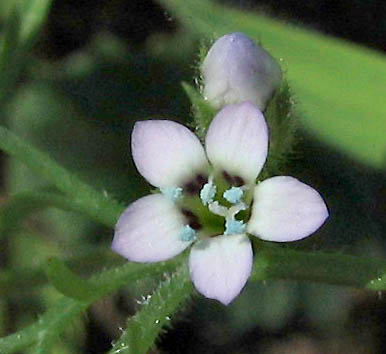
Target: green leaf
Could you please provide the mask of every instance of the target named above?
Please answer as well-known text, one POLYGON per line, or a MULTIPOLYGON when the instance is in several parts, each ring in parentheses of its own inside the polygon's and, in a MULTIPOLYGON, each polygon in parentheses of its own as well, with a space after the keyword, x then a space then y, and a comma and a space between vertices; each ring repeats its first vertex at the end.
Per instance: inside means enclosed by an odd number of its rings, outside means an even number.
POLYGON ((6 8, 0 8, 6 13, 5 22, 5 29, 6 29, 4 37, 6 43, 12 42, 12 48, 17 48, 24 51, 31 48, 35 41, 48 15, 52 0, 22 0, 14 1, 10 0, 5 3, 9 3, 6 8))
MULTIPOLYGON (((309 252, 298 251, 282 247, 273 247, 266 243, 260 242, 256 251, 253 270, 249 281, 262 281, 268 279, 289 279, 301 281, 314 281, 329 284, 335 284, 380 291, 386 289, 386 261, 378 259, 363 258, 335 253, 309 252)), ((132 345, 131 340, 132 333, 138 333, 142 335, 137 348, 145 351, 161 330, 158 320, 167 323, 169 315, 177 310, 179 305, 188 297, 192 286, 186 273, 186 268, 180 268, 179 272, 164 283, 152 296, 147 304, 132 322, 129 321, 127 334, 119 342, 124 346, 115 345, 116 350, 121 349, 132 350, 132 348, 123 348, 127 345, 132 345), (143 331, 137 323, 144 324, 143 331)), ((10 353, 22 350, 42 340, 40 336, 60 335, 68 324, 91 304, 93 300, 83 302, 64 297, 35 323, 16 333, 0 339, 0 353, 10 353)), ((174 270, 178 267, 185 267, 187 253, 170 261, 147 265, 128 263, 120 267, 105 271, 89 280, 97 289, 94 300, 101 298, 130 282, 150 276, 154 277, 174 270)))
MULTIPOLYGON (((45 273, 45 265, 44 261, 42 264, 34 265, 29 264, 25 266, 13 266, 12 269, 4 269, 0 270, 0 296, 17 297, 23 296, 32 290, 47 284, 47 276, 45 273)), ((69 255, 62 259, 74 269, 81 269, 83 273, 87 274, 93 271, 96 265, 100 264, 100 260, 103 259, 103 265, 112 267, 122 263, 122 259, 114 254, 104 245, 93 246, 89 245, 86 250, 84 247, 77 250, 72 250, 69 255)), ((22 247, 27 247, 26 253, 31 254, 29 245, 24 242, 22 247)), ((36 235, 28 235, 24 236, 30 238, 36 235)), ((20 238, 15 241, 20 242, 20 238)), ((30 243, 35 243, 32 239, 30 243)))
POLYGON ((104 193, 100 193, 84 183, 46 155, 19 138, 6 128, 0 126, 0 149, 23 162, 35 173, 54 185, 59 190, 69 196, 74 208, 82 211, 94 219, 110 227, 114 226, 117 219, 124 209, 124 207, 104 193))
POLYGON ((73 273, 63 262, 56 258, 52 258, 48 260, 46 270, 47 275, 50 281, 57 290, 67 297, 75 299, 83 302, 92 301, 98 293, 98 290, 95 285, 86 280, 81 278, 73 273))
POLYGON ((208 0, 159 0, 187 29, 201 37, 210 37, 236 31, 241 31, 258 40, 280 61, 299 104, 299 109, 302 113, 304 126, 314 132, 325 141, 361 161, 377 167, 384 167, 386 146, 385 129, 386 106, 383 101, 386 84, 386 64, 385 55, 350 43, 286 24, 252 12, 243 12, 225 7, 208 0))
POLYGON ((48 354, 52 353, 52 348, 54 344, 58 338, 58 334, 48 329, 47 330, 43 330, 39 335, 38 341, 34 349, 31 353, 32 354, 48 354))
POLYGON ((13 3, 6 19, 5 24, 5 31, 0 43, 0 71, 2 74, 0 78, 0 107, 8 102, 8 98, 15 92, 15 88, 17 84, 18 78, 23 69, 29 61, 28 51, 32 48, 38 36, 38 34, 47 16, 51 4, 51 0, 26 0, 13 3))
POLYGON ((265 245, 259 247, 255 254, 254 267, 250 280, 279 279, 289 279, 301 281, 318 282, 327 284, 365 288, 371 290, 386 290, 386 285, 384 278, 386 274, 386 261, 381 259, 352 256, 339 253, 309 252, 299 251, 284 247, 273 245, 265 245))
POLYGON ((53 207, 65 210, 69 210, 79 212, 85 212, 81 208, 77 208, 76 204, 72 200, 67 197, 54 192, 21 192, 10 197, 0 210, 0 239, 6 235, 16 231, 23 219, 31 213, 37 211, 44 209, 48 207, 53 207))
POLYGON ((129 318, 127 328, 123 333, 118 341, 114 343, 113 347, 109 353, 114 354, 118 353, 123 354, 146 354, 154 345, 155 341, 165 326, 170 325, 172 315, 176 313, 181 305, 190 297, 193 289, 188 273, 185 266, 159 285, 161 286, 152 294, 144 298, 140 309, 133 317, 129 318))
POLYGON ((22 350, 38 343, 47 351, 49 345, 54 344, 51 340, 54 336, 58 337, 71 322, 91 305, 95 298, 99 299, 129 283, 147 277, 159 277, 166 272, 172 271, 185 260, 184 255, 168 262, 162 262, 155 264, 145 264, 127 263, 124 265, 110 269, 90 278, 89 282, 98 289, 94 298, 87 301, 80 301, 65 297, 59 300, 56 305, 41 316, 38 321, 16 333, 0 339, 0 353, 6 353, 8 354, 22 350))
POLYGON ((34 43, 48 15, 49 10, 51 6, 52 0, 24 0, 21 5, 21 16, 22 20, 20 34, 20 39, 23 44, 24 45, 30 48, 34 43))

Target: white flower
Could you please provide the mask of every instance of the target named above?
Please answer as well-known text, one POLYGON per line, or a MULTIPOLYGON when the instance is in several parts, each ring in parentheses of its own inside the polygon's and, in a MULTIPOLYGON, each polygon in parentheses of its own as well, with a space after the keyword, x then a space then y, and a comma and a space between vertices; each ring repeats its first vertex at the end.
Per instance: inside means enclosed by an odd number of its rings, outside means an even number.
POLYGON ((251 101, 262 111, 264 110, 268 99, 270 98, 274 90, 280 85, 281 79, 281 70, 279 64, 261 47, 255 44, 253 40, 241 33, 231 33, 219 38, 210 49, 201 67, 204 85, 203 92, 204 97, 216 108, 220 108, 228 104, 239 103, 245 101, 251 101))
POLYGON ((137 122, 132 133, 132 154, 138 171, 154 186, 160 188, 162 193, 148 195, 132 203, 121 216, 116 226, 112 249, 133 262, 155 262, 170 259, 193 244, 189 259, 189 267, 192 280, 197 290, 208 298, 214 298, 225 304, 230 303, 242 290, 251 272, 253 257, 252 249, 248 234, 267 240, 280 242, 298 240, 307 236, 319 228, 328 216, 327 208, 318 192, 292 177, 283 176, 270 178, 256 185, 255 181, 266 160, 268 147, 268 129, 263 115, 251 102, 225 106, 215 117, 209 127, 205 140, 205 151, 196 135, 182 125, 168 120, 154 120, 137 122))

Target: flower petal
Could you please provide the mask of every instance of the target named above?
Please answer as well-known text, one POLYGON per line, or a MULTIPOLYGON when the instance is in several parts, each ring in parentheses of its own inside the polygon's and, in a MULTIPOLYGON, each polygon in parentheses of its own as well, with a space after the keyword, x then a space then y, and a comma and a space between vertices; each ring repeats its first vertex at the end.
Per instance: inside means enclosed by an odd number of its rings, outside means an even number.
POLYGON ((120 217, 116 225, 112 248, 115 252, 125 257, 130 261, 143 262, 156 262, 170 259, 178 254, 192 243, 188 241, 182 241, 179 236, 183 230, 184 224, 184 219, 182 215, 174 204, 161 194, 153 194, 141 198, 137 200, 128 207, 120 217))
POLYGON ((264 165, 267 156, 268 142, 268 129, 263 114, 258 110, 256 106, 249 102, 225 106, 215 117, 208 128, 205 142, 207 155, 211 163, 218 169, 223 169, 229 174, 242 177, 249 183, 253 183, 264 165))
POLYGON ((202 294, 208 298, 216 299, 226 305, 230 303, 241 291, 251 273, 253 255, 250 241, 246 235, 234 235, 226 236, 223 235, 200 241, 193 246, 190 254, 189 263, 190 272, 192 280, 197 290, 202 294))
POLYGON ((254 41, 242 33, 231 33, 219 38, 210 49, 202 65, 202 73, 204 81, 204 97, 216 108, 220 108, 228 104, 239 103, 245 101, 250 101, 258 106, 260 110, 264 110, 267 101, 271 96, 274 90, 280 85, 281 79, 281 70, 279 64, 261 47, 256 45, 254 41))
POLYGON ((280 242, 295 241, 304 238, 317 230, 324 222, 328 216, 328 210, 321 196, 316 190, 292 177, 286 176, 278 176, 266 180, 256 186, 254 192, 254 202, 252 208, 252 214, 247 226, 247 231, 252 234, 264 240, 280 242))
POLYGON ((181 124, 172 121, 164 120, 149 120, 137 122, 134 127, 132 134, 132 153, 135 164, 138 170, 147 181, 154 186, 159 187, 181 187, 199 172, 207 168, 207 162, 204 150, 199 140, 191 131, 181 124))

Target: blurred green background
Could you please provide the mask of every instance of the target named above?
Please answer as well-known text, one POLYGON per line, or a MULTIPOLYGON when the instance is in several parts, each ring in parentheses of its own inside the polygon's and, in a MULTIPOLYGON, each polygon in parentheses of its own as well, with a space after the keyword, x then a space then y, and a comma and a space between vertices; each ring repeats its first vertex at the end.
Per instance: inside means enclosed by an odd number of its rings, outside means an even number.
MULTIPOLYGON (((133 0, 77 1, 54 0, 46 13, 39 0, 0 2, 0 25, 3 48, 14 4, 20 4, 28 15, 22 35, 29 39, 23 51, 12 54, 2 65, 0 112, 2 122, 19 136, 44 151, 83 180, 126 204, 150 190, 134 169, 128 145, 134 121, 151 118, 164 118, 189 122, 191 104, 181 88, 181 81, 194 82, 200 43, 228 32, 241 31, 260 41, 279 60, 291 86, 301 120, 296 153, 288 172, 318 189, 327 201, 331 215, 327 224, 311 238, 294 246, 312 250, 326 249, 384 258, 386 249, 386 106, 384 98, 386 93, 386 8, 383 1, 232 1, 217 3, 200 0, 162 0, 158 2, 133 0), (40 33, 33 34, 33 23, 45 17, 40 33)), ((228 308, 198 296, 174 319, 173 326, 158 342, 159 351, 167 353, 386 353, 386 304, 382 295, 340 287, 282 281, 248 284, 242 295, 228 308)), ((58 299, 58 293, 45 279, 43 268, 46 260, 53 255, 63 259, 79 274, 88 275, 124 261, 109 250, 113 232, 80 214, 37 205, 27 207, 22 203, 12 203, 21 192, 54 189, 18 161, 1 156, 1 188, 0 333, 6 335, 32 322, 58 299)), ((118 337, 127 317, 137 309, 136 298, 149 292, 155 284, 150 282, 132 285, 127 289, 94 305, 84 317, 73 323, 56 347, 55 353, 106 353, 112 340, 118 337)))

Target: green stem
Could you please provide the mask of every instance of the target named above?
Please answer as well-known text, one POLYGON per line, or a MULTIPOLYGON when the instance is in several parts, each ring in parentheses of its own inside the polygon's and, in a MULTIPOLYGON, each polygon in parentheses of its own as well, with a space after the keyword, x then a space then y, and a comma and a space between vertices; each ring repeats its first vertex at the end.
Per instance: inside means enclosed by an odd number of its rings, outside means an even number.
POLYGON ((129 319, 127 328, 118 341, 114 343, 113 347, 109 353, 112 354, 146 354, 153 347, 156 340, 164 326, 169 325, 171 320, 171 316, 177 312, 179 308, 191 295, 193 287, 185 266, 178 271, 160 285, 158 289, 144 301, 141 308, 136 315, 129 319))
POLYGON ((99 299, 117 290, 123 286, 140 279, 151 276, 154 277, 159 277, 166 272, 172 271, 179 265, 185 261, 184 256, 176 258, 172 261, 155 264, 145 264, 128 263, 122 266, 105 271, 96 276, 92 277, 89 281, 98 287, 98 293, 87 301, 80 301, 64 297, 59 300, 56 305, 40 317, 38 321, 18 332, 0 339, 0 354, 8 354, 25 349, 40 342, 45 342, 43 336, 47 336, 51 337, 54 333, 59 336, 70 322, 77 316, 84 311, 98 298, 99 299))
MULTIPOLYGON (((280 247, 271 247, 268 243, 264 243, 262 247, 258 247, 255 255, 254 270, 249 281, 259 281, 271 279, 290 279, 300 281, 312 281, 342 285, 378 291, 386 290, 386 261, 377 259, 363 258, 334 253, 321 253, 298 251, 292 249, 280 247)), ((99 294, 85 302, 64 298, 52 309, 42 316, 38 322, 17 333, 4 338, 0 339, 0 353, 9 353, 23 349, 37 342, 39 335, 49 328, 60 334, 72 319, 87 308, 96 299, 115 291, 125 284, 150 275, 159 277, 163 272, 173 271, 176 267, 184 264, 186 260, 186 254, 181 257, 169 262, 155 265, 147 265, 130 263, 112 270, 106 271, 89 280, 98 287, 99 294)), ((191 284, 182 273, 171 278, 170 282, 166 282, 155 294, 154 303, 165 300, 164 306, 160 306, 159 311, 165 306, 165 313, 156 312, 157 307, 144 307, 144 315, 138 314, 136 318, 146 322, 155 319, 164 319, 177 310, 179 299, 187 298, 191 292, 191 284), (171 301, 169 307, 167 299, 171 301)), ((151 344, 149 338, 156 338, 162 326, 148 326, 143 334, 144 338, 142 349, 151 344)), ((136 325, 129 323, 129 329, 133 326, 134 330, 136 325)), ((132 334, 127 334, 128 338, 132 334)))
MULTIPOLYGON (((25 296, 34 288, 42 286, 47 284, 47 269, 46 264, 42 264, 36 267, 14 267, 11 269, 0 269, 0 296, 14 296, 16 297, 25 296)), ((104 265, 107 269, 108 266, 112 267, 122 263, 123 262, 104 246, 89 246, 88 250, 79 250, 78 254, 63 257, 63 261, 73 269, 82 269, 82 274, 87 274, 91 272, 93 267, 102 259, 104 260, 104 265)))
MULTIPOLYGON (((6 128, 0 126, 0 149, 20 160, 38 175, 55 185, 57 189, 71 197, 71 202, 74 209, 81 210, 94 219, 110 227, 114 226, 118 217, 124 209, 124 206, 118 203, 107 195, 97 191, 83 182, 54 161, 48 156, 38 150, 19 138, 6 128)), ((62 203, 69 206, 69 203, 64 200, 57 200, 58 204, 62 203)), ((56 199, 61 198, 57 195, 56 199)))
POLYGON ((371 290, 386 290, 386 260, 371 258, 365 258, 337 253, 307 252, 280 247, 269 247, 265 246, 256 250, 254 265, 254 270, 251 276, 250 280, 280 279, 287 279, 301 281, 317 282, 336 285, 348 286, 356 288, 363 288, 371 290))

